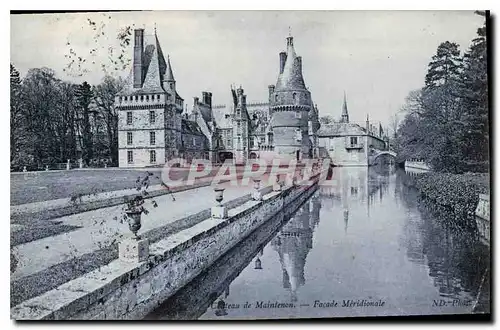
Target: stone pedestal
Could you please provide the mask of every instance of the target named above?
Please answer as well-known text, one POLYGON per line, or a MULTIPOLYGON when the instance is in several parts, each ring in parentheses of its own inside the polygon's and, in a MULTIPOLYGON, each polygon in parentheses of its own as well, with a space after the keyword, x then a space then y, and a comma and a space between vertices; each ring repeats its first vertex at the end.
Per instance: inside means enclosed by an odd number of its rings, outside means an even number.
POLYGON ((224 219, 228 217, 227 207, 220 205, 216 205, 218 206, 213 206, 211 209, 211 217, 213 218, 224 219))
POLYGON ((252 193, 252 199, 255 201, 261 201, 262 199, 262 193, 258 190, 254 190, 252 193))
POLYGON ((119 259, 123 261, 132 262, 142 262, 147 260, 149 256, 149 240, 147 239, 136 240, 132 238, 128 238, 119 243, 119 259))

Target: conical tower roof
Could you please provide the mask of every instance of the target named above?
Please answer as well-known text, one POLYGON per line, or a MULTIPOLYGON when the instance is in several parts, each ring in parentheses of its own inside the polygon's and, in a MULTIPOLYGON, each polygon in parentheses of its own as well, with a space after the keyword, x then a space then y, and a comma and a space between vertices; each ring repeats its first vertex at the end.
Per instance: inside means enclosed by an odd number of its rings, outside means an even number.
POLYGON ((165 76, 164 81, 174 81, 175 83, 175 78, 174 78, 172 70, 172 65, 171 67, 169 56, 167 56, 167 62, 165 76))
POLYGON ((293 45, 293 37, 289 36, 287 39, 287 54, 286 61, 284 66, 283 73, 279 75, 278 80, 276 86, 276 90, 302 90, 306 89, 306 88, 302 74, 302 60, 300 56, 297 56, 293 45))
POLYGON ((349 118, 347 106, 346 94, 344 90, 344 97, 343 101, 342 112, 341 116, 342 122, 349 122, 349 118))

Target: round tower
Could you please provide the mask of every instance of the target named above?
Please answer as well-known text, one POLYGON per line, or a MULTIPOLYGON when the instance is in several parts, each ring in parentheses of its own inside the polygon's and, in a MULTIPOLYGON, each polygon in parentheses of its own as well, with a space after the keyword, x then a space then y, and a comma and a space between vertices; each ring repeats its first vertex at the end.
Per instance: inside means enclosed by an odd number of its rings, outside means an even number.
POLYGON ((293 36, 287 37, 287 53, 282 52, 279 54, 280 62, 280 67, 279 74, 276 86, 270 90, 270 99, 271 125, 274 136, 274 149, 280 158, 301 160, 303 158, 307 158, 310 153, 311 145, 308 133, 308 118, 312 105, 310 92, 306 88, 302 74, 302 58, 296 55, 293 43, 293 36))

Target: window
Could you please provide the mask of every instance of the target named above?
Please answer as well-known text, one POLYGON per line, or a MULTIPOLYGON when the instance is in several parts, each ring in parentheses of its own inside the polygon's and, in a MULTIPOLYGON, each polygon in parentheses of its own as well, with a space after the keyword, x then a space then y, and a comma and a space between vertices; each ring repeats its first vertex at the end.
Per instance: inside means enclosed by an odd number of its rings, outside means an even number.
POLYGON ((138 99, 138 95, 135 95, 135 99, 137 102, 138 99))
POLYGON ((265 144, 265 137, 263 136, 261 136, 260 139, 261 144, 265 144))
POLYGON ((239 129, 241 125, 240 121, 237 121, 237 126, 239 129))
POLYGON ((156 163, 156 152, 155 150, 151 150, 150 153, 150 163, 156 163))
POLYGON ((192 141, 193 146, 196 146, 196 138, 194 137, 193 136, 192 141))
POLYGON ((358 138, 356 137, 350 137, 350 144, 353 145, 357 145, 358 143, 358 138))
POLYGON ((174 88, 174 84, 172 83, 170 83, 170 88, 173 89, 174 88))
POLYGON ((124 101, 127 101, 127 96, 124 96, 124 101))
POLYGON ((227 139, 227 146, 230 146, 231 144, 231 139, 227 139))
POLYGON ((146 95, 146 101, 149 101, 149 95, 146 95))
POLYGON ((144 95, 141 95, 140 97, 141 103, 144 99, 144 95))
POLYGON ((157 97, 157 100, 160 100, 160 95, 158 93, 157 97))
POLYGON ((154 124, 155 122, 156 117, 154 109, 153 111, 152 109, 149 113, 149 120, 150 124, 154 124))
POLYGON ((238 108, 236 111, 237 116, 239 116, 241 112, 240 108, 239 110, 238 108))
POLYGON ((128 152, 127 150, 127 160, 129 164, 132 164, 133 162, 133 151, 129 150, 128 152))
POLYGON ((127 145, 132 145, 133 143, 133 137, 132 132, 127 132, 127 145))
POLYGON ((128 125, 132 124, 132 112, 130 111, 128 112, 127 113, 127 123, 128 125))
POLYGON ((268 144, 271 145, 273 144, 273 135, 274 134, 270 133, 268 135, 268 144))
POLYGON ((154 132, 150 132, 150 145, 155 145, 156 139, 155 140, 156 135, 155 137, 155 132, 153 131, 154 132))
POLYGON ((297 97, 296 93, 293 93, 292 95, 294 101, 295 99, 296 101, 297 97))
POLYGON ((278 95, 275 95, 275 100, 277 103, 278 99, 278 95))
POLYGON ((239 146, 241 142, 241 138, 239 135, 237 138, 237 145, 239 146))

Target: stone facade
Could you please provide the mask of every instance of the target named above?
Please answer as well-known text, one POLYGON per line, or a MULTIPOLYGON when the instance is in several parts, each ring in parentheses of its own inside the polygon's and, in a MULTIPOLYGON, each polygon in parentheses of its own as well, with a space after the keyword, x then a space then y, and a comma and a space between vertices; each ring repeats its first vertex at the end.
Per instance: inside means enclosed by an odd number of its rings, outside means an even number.
POLYGON ((177 92, 175 80, 169 58, 165 59, 156 34, 152 36, 144 36, 144 29, 135 29, 134 34, 134 40, 133 67, 122 91, 119 92, 115 99, 115 103, 118 110, 119 148, 119 167, 136 167, 155 166, 163 164, 170 159, 180 157, 190 159, 199 157, 204 158, 208 143, 200 128, 183 114, 184 100, 177 92))
POLYGON ((322 157, 329 157, 333 163, 338 166, 366 166, 371 165, 370 158, 375 152, 387 150, 387 137, 384 133, 380 123, 378 129, 370 123, 368 117, 364 127, 358 124, 350 122, 347 107, 347 102, 344 94, 344 102, 342 108, 342 113, 340 121, 324 125, 317 132, 320 151, 322 157))
POLYGON ((183 112, 184 100, 178 95, 169 57, 165 60, 156 34, 147 40, 143 29, 136 29, 134 33, 134 65, 125 87, 117 96, 115 101, 119 112, 119 167, 132 167, 158 166, 173 158, 183 158, 189 161, 193 159, 208 159, 215 163, 231 159, 237 164, 244 164, 250 159, 260 158, 271 161, 275 158, 296 159, 319 157, 319 143, 317 133, 319 126, 318 109, 313 104, 310 93, 305 86, 302 76, 302 58, 296 56, 293 46, 293 37, 287 37, 287 53, 280 53, 280 67, 277 84, 269 86, 269 98, 266 102, 248 103, 242 87, 237 88, 231 87, 230 101, 223 105, 212 106, 212 92, 202 92, 202 98, 195 97, 191 113, 183 112), (154 145, 151 141, 151 133, 155 135, 154 145))

